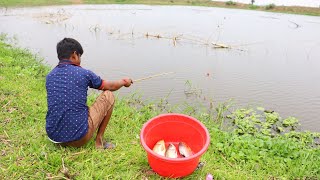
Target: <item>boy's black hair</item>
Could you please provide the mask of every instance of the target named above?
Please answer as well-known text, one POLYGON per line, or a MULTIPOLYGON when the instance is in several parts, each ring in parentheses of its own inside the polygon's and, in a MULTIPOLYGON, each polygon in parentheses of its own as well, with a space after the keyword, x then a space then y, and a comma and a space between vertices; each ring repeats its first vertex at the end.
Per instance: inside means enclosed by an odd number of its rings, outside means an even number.
POLYGON ((83 54, 83 49, 80 43, 76 40, 72 38, 65 38, 59 42, 56 47, 58 56, 59 61, 60 60, 65 59, 69 59, 74 51, 80 56, 83 54))

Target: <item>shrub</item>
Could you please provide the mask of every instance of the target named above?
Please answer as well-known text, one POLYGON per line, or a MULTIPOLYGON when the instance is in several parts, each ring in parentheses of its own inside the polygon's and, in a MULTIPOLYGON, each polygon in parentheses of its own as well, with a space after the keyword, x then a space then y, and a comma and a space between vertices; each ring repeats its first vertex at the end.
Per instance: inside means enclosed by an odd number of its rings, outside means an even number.
POLYGON ((276 6, 276 5, 272 3, 272 4, 267 5, 265 8, 266 10, 270 10, 275 8, 276 6))
POLYGON ((236 4, 236 3, 232 1, 228 1, 227 0, 226 5, 231 6, 237 5, 236 4))

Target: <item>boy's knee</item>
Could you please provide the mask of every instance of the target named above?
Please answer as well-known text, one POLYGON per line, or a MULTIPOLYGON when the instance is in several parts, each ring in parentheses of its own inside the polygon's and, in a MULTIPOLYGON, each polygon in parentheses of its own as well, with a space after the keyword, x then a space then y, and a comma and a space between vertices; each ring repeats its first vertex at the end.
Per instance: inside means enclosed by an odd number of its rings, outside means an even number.
POLYGON ((104 91, 103 93, 107 101, 110 102, 111 105, 113 106, 115 102, 115 98, 113 93, 110 91, 104 91))

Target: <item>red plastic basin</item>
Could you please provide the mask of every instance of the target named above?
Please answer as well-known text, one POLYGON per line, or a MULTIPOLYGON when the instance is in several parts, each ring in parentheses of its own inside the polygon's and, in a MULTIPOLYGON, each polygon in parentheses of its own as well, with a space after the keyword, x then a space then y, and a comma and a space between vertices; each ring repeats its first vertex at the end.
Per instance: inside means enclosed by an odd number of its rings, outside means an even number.
POLYGON ((166 177, 173 177, 171 178, 183 177, 189 175, 196 169, 199 162, 200 157, 207 149, 210 141, 210 137, 207 129, 201 122, 194 118, 186 115, 180 114, 162 114, 151 119, 145 123, 141 131, 140 138, 142 146, 146 150, 149 164, 154 171, 160 175, 166 177), (166 146, 169 142, 176 145, 180 142, 184 142, 191 148, 194 153, 193 155, 187 158, 167 158, 159 155, 153 152, 153 147, 159 140, 163 140, 166 142, 166 146))

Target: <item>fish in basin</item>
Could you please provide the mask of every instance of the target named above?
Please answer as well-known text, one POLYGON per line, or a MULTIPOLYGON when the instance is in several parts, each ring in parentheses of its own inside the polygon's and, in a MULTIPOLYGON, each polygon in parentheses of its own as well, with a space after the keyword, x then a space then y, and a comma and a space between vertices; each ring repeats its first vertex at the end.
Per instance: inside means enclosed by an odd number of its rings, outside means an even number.
POLYGON ((176 147, 171 143, 170 143, 166 151, 165 156, 169 158, 177 158, 178 156, 176 147))
POLYGON ((159 155, 164 156, 165 156, 166 150, 165 144, 164 140, 161 140, 157 142, 153 148, 153 151, 159 155))

